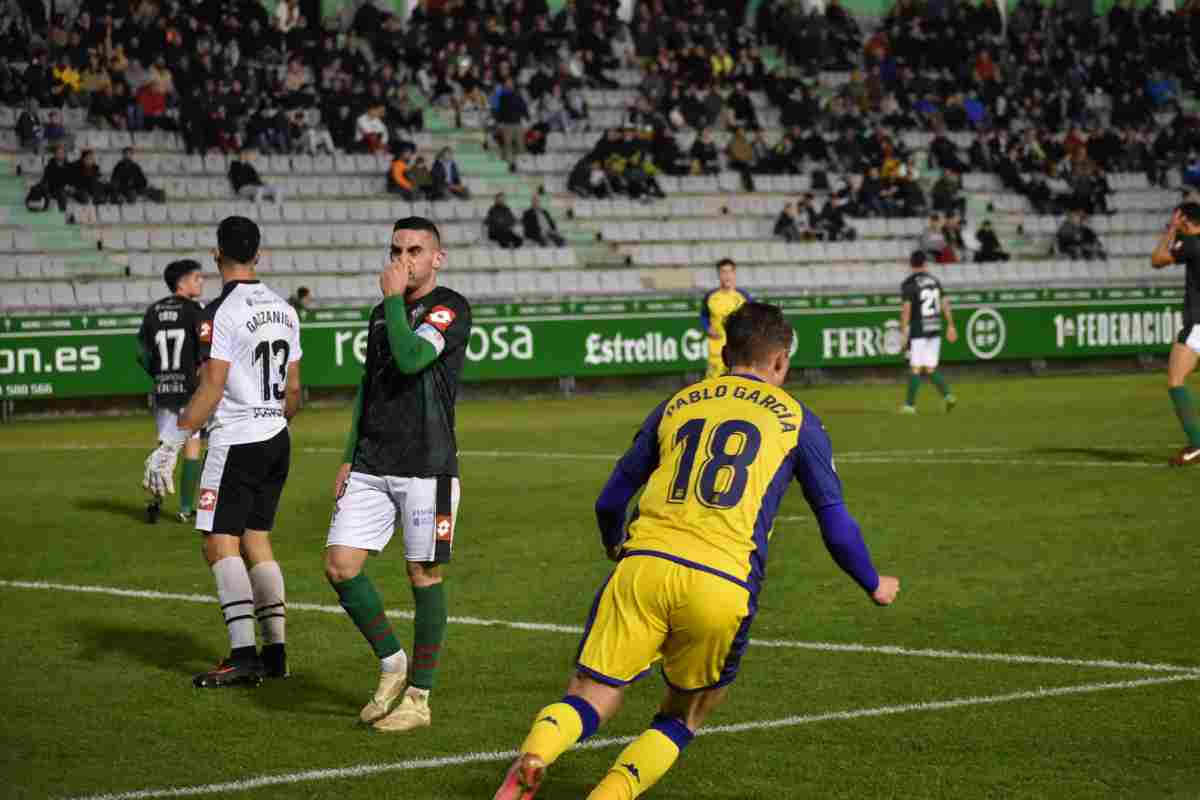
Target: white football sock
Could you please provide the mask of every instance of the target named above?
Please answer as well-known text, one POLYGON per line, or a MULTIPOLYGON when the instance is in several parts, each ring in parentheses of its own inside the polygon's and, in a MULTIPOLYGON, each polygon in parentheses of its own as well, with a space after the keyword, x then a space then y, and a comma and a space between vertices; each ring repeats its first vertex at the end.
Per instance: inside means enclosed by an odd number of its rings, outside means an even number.
POLYGON ((407 657, 403 647, 399 651, 381 659, 381 670, 386 673, 403 672, 407 671, 407 657))
POLYGON ((228 630, 232 648, 251 647, 256 645, 254 625, 254 602, 250 579, 242 557, 232 556, 221 559, 212 565, 212 569, 216 582, 218 597, 228 630))
POLYGON ((260 625, 264 644, 281 644, 285 642, 286 611, 284 581, 280 567, 276 561, 261 562, 248 571, 253 591, 255 612, 260 625))

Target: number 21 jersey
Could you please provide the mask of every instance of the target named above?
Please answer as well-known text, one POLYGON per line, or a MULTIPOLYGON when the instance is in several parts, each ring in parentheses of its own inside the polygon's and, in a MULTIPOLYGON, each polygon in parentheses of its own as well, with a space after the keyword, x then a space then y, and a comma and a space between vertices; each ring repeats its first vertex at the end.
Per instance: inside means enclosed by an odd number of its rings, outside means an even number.
POLYGON ((232 445, 264 441, 273 437, 288 424, 283 414, 288 366, 301 360, 300 327, 297 313, 287 302, 258 281, 233 281, 225 284, 221 296, 204 308, 198 333, 201 361, 216 359, 229 362, 229 371, 224 393, 209 424, 211 445, 232 445))
POLYGON ((939 337, 942 332, 942 286, 934 276, 925 272, 910 274, 901 284, 902 301, 911 303, 910 338, 922 338, 939 337))

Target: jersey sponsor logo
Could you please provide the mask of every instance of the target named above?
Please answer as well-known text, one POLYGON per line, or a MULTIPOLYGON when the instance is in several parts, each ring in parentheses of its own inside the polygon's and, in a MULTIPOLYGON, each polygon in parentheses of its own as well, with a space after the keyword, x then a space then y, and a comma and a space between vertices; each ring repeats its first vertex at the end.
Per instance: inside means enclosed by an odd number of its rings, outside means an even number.
POLYGON ((215 510, 217 499, 217 491, 212 489, 202 489, 199 495, 197 505, 198 510, 204 512, 210 512, 215 510))
POLYGON ((445 306, 435 306, 426 317, 426 321, 443 333, 447 330, 454 321, 456 317, 454 311, 445 306))
POLYGON ((212 339, 212 322, 208 320, 205 320, 201 322, 199 329, 199 340, 204 343, 211 343, 212 339))
POLYGON ((437 515, 435 528, 437 541, 448 542, 452 541, 453 535, 453 529, 452 520, 450 515, 437 515))

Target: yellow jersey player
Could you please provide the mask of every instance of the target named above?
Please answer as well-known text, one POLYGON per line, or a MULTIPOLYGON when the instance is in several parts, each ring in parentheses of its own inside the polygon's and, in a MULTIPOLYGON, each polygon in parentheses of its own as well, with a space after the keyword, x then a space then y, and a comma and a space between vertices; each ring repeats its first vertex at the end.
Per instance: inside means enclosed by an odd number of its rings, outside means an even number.
POLYGON ((707 293, 702 300, 700 318, 701 326, 708 337, 708 355, 706 378, 713 378, 723 374, 725 367, 722 357, 722 349, 726 341, 725 324, 728 316, 751 299, 747 293, 737 288, 736 265, 732 259, 726 258, 718 262, 717 268, 719 287, 707 293))
POLYGON ((793 477, 800 482, 832 557, 879 606, 891 604, 899 592, 898 578, 878 575, 853 517, 846 510, 828 436, 818 418, 781 388, 787 376, 792 330, 776 306, 749 301, 728 318, 724 360, 730 372, 686 387, 653 409, 613 471, 595 506, 604 547, 617 564, 592 604, 565 697, 541 710, 493 800, 531 800, 542 783, 548 766, 570 747, 591 735, 619 709, 625 688, 661 660, 667 694, 649 728, 622 752, 588 800, 631 800, 648 790, 669 769, 736 676, 756 612, 776 512, 793 477), (633 522, 625 527, 626 504, 645 486, 633 522))

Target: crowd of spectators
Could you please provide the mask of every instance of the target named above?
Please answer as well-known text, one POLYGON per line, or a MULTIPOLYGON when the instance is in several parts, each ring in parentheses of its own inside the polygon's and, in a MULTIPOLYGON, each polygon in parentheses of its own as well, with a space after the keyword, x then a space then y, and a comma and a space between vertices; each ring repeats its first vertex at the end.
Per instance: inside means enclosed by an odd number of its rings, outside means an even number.
MULTIPOLYGON (((994 1, 898 0, 879 26, 866 32, 837 0, 823 5, 766 0, 747 25, 746 3, 711 0, 641 0, 629 25, 617 19, 617 4, 577 0, 552 13, 545 0, 446 0, 420 4, 407 22, 368 1, 340 23, 306 19, 295 0, 284 1, 271 16, 257 0, 138 0, 130 4, 83 0, 76 13, 41 20, 32 0, 0 10, 0 101, 26 107, 17 129, 31 150, 71 142, 55 107, 86 108, 89 124, 120 129, 178 131, 187 152, 393 152, 388 188, 405 197, 468 196, 454 161, 427 160, 408 147, 408 136, 424 127, 423 102, 444 106, 455 114, 482 113, 502 157, 515 167, 519 153, 543 151, 549 132, 578 130, 590 124, 584 89, 615 88, 613 69, 638 68, 643 80, 619 130, 606 132, 569 175, 569 189, 580 196, 649 199, 663 194, 656 176, 737 171, 749 192, 759 174, 809 174, 813 188, 837 196, 837 214, 853 216, 959 215, 963 213, 962 172, 991 172, 1040 213, 1107 213, 1108 172, 1136 170, 1162 186, 1169 167, 1199 162, 1200 134, 1178 103, 1197 83, 1194 53, 1200 51, 1200 9, 1194 1, 1173 12, 1120 0, 1105 15, 1021 0, 1005 20, 994 1), (927 193, 920 180, 925 166, 904 144, 903 132, 931 131, 928 166, 942 172, 927 193), (781 134, 765 132, 756 92, 778 113, 781 134), (849 71, 847 82, 822 86, 819 70, 849 71), (762 48, 770 45, 786 59, 769 67, 762 48), (732 131, 727 147, 715 146, 713 131, 732 131), (955 133, 970 133, 970 147, 957 147, 955 133), (681 135, 695 135, 689 149, 677 144, 681 135)), ((780 236, 843 235, 812 224, 797 203, 794 226, 781 219, 780 236)), ((236 192, 260 196, 261 183, 239 182, 230 171, 236 192)))
POLYGON ((687 174, 691 167, 669 132, 640 131, 633 128, 620 129, 614 128, 603 133, 592 149, 576 162, 568 176, 568 189, 577 196, 604 199, 617 195, 623 195, 646 202, 666 196, 656 177, 662 172, 669 174, 687 174))
POLYGON ((565 239, 559 234, 556 222, 551 214, 541 206, 540 195, 535 193, 531 199, 531 205, 522 215, 520 224, 523 235, 517 233, 517 217, 509 206, 504 193, 498 193, 495 198, 485 217, 484 224, 488 240, 495 242, 503 249, 518 249, 528 241, 539 247, 562 247, 566 245, 565 239))
POLYGON ((150 185, 141 166, 134 160, 132 147, 123 149, 121 158, 114 166, 109 179, 105 180, 97 163, 94 150, 83 149, 75 162, 67 161, 67 145, 61 142, 55 145, 40 180, 29 192, 26 203, 32 210, 44 211, 53 200, 61 211, 66 210, 68 200, 84 203, 131 203, 143 198, 160 203, 165 200, 165 191, 150 185))

